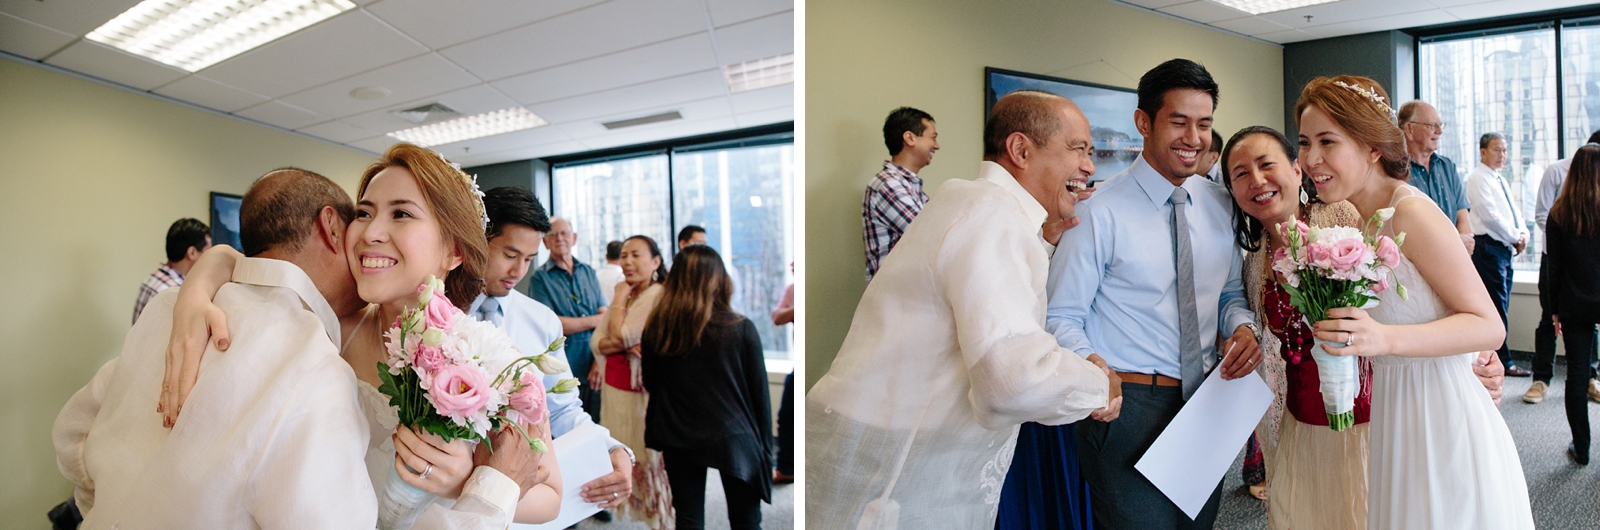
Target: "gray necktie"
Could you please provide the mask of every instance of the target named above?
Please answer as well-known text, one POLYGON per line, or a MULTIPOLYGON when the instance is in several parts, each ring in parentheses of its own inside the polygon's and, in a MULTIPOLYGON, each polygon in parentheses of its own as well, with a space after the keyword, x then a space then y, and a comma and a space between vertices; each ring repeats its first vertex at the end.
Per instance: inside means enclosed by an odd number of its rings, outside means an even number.
POLYGON ((497 327, 501 327, 503 318, 499 302, 497 297, 490 296, 486 296, 479 309, 480 320, 490 322, 497 327))
POLYGON ((1205 378, 1204 361, 1201 350, 1194 282, 1193 258, 1188 223, 1185 213, 1188 197, 1187 191, 1181 187, 1176 187, 1171 195, 1172 213, 1171 222, 1175 262, 1178 306, 1180 359, 1183 398, 1188 400, 1205 378))

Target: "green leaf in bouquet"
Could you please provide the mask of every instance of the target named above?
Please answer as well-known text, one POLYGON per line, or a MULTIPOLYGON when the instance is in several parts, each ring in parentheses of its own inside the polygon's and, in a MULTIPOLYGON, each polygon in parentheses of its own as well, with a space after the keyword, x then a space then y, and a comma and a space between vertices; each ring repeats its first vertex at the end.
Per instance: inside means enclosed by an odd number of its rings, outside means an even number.
POLYGON ((423 429, 449 441, 456 439, 478 439, 477 434, 467 427, 455 424, 448 419, 436 414, 426 414, 415 424, 423 429))
POLYGON ((390 397, 389 405, 397 407, 402 407, 402 400, 399 388, 394 378, 389 372, 389 367, 382 362, 377 363, 378 373, 381 381, 381 385, 378 389, 380 393, 390 397))

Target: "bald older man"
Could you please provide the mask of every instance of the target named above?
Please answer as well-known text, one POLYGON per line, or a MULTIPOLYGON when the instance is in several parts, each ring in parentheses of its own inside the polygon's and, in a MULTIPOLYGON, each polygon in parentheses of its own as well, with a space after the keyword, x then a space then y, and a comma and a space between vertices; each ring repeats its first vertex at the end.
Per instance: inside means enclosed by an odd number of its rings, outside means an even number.
POLYGON ((1069 181, 1085 182, 1095 169, 1088 119, 1070 100, 1044 92, 1020 91, 998 100, 985 126, 985 157, 977 180, 948 180, 910 225, 861 298, 849 332, 831 368, 807 395, 807 523, 817 528, 991 528, 1020 423, 1065 424, 1091 416, 1107 421, 1115 417, 1120 402, 1118 381, 1096 356, 1081 357, 1059 346, 1044 328, 1045 288, 1049 257, 1062 232, 1075 225, 1074 208, 1080 197, 1067 188, 1069 181))

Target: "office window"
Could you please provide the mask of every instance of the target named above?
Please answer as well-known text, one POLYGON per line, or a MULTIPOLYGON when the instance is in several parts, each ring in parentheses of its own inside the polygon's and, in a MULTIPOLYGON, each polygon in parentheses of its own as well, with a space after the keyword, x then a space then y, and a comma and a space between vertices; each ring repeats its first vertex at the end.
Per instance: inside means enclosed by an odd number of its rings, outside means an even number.
POLYGON ((552 171, 553 215, 567 218, 579 238, 573 250, 575 258, 597 269, 605 264, 605 247, 609 241, 622 240, 635 235, 645 235, 654 239, 662 247, 664 267, 671 254, 670 250, 673 238, 668 209, 668 157, 664 153, 558 167, 552 171))
MULTIPOLYGON (((1437 108, 1445 125, 1438 153, 1455 161, 1462 179, 1479 163, 1478 139, 1483 133, 1498 132, 1507 137, 1508 159, 1500 172, 1508 183, 1513 204, 1522 212, 1532 238, 1530 248, 1538 249, 1542 235, 1535 226, 1533 215, 1538 184, 1545 167, 1563 157, 1559 148, 1558 105, 1556 96, 1557 70, 1556 32, 1552 23, 1538 26, 1463 37, 1444 37, 1422 41, 1418 49, 1420 97, 1437 108)), ((1521 269, 1538 269, 1537 252, 1527 252, 1515 258, 1514 267, 1521 269)))
POLYGON ((733 308, 756 324, 768 359, 792 360, 790 326, 773 326, 770 316, 793 277, 790 264, 794 259, 794 153, 792 132, 698 144, 688 143, 599 159, 573 160, 552 165, 552 215, 570 219, 578 236, 574 257, 597 268, 604 264, 605 243, 643 234, 656 240, 663 254, 663 267, 669 267, 676 250, 676 232, 690 223, 706 228, 708 244, 719 252, 734 283, 733 308))
POLYGON ((785 143, 763 146, 675 152, 672 157, 673 203, 678 228, 691 224, 702 226, 707 230, 707 243, 721 254, 735 285, 732 308, 756 323, 769 358, 791 359, 789 329, 773 325, 770 316, 792 278, 790 264, 793 259, 793 144, 785 143))
POLYGON ((1600 126, 1600 18, 1571 22, 1561 29, 1563 108, 1563 137, 1566 148, 1562 158, 1570 157, 1600 126))

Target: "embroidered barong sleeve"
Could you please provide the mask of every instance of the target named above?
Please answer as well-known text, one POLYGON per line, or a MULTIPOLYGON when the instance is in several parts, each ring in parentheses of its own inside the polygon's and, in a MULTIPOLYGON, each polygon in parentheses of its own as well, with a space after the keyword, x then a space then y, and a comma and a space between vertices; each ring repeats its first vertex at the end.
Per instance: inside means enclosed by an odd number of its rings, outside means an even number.
POLYGON ((357 392, 354 374, 342 368, 343 358, 328 355, 319 362, 329 367, 307 371, 287 395, 297 397, 282 407, 271 435, 261 442, 261 451, 243 501, 257 526, 264 529, 365 528, 374 525, 377 503, 363 458, 368 439, 367 421, 353 398, 357 392))
POLYGON ((1029 421, 1054 425, 1074 422, 1107 405, 1108 379, 1101 369, 1058 345, 1054 337, 1043 329, 1042 315, 1043 295, 1033 280, 1045 262, 1029 263, 1028 255, 1043 257, 1043 241, 1016 208, 998 204, 991 208, 970 208, 965 220, 953 223, 938 251, 935 275, 953 314, 957 341, 970 381, 969 401, 979 423, 990 430, 1029 421))
POLYGON ((92 509, 94 501, 94 483, 87 470, 84 457, 84 447, 92 425, 101 407, 106 386, 114 375, 117 359, 113 359, 103 365, 88 385, 82 388, 70 398, 59 414, 52 428, 52 441, 57 452, 58 466, 63 475, 75 486, 74 496, 80 511, 85 513, 92 509))

